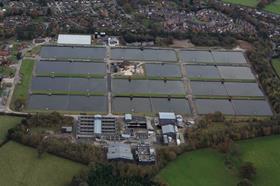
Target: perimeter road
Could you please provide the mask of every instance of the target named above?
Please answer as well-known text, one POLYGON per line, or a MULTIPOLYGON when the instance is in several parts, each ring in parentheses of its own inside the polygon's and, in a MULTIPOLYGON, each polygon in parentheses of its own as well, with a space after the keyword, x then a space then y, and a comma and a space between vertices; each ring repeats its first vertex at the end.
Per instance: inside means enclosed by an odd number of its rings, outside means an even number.
POLYGON ((106 46, 106 55, 105 59, 106 67, 107 85, 107 93, 108 111, 108 115, 111 116, 112 114, 112 101, 111 84, 111 60, 110 62, 111 54, 111 50, 110 46, 106 46))
POLYGON ((16 67, 16 71, 13 82, 12 86, 10 90, 11 90, 9 94, 5 109, 5 112, 8 113, 18 113, 13 111, 10 108, 11 103, 15 88, 18 83, 19 83, 20 79, 20 70, 22 63, 25 58, 24 57, 26 52, 31 50, 38 45, 34 45, 34 46, 29 47, 22 50, 21 49, 22 57, 19 61, 18 59, 18 65, 16 67))
POLYGON ((182 80, 183 82, 186 95, 186 99, 188 99, 189 104, 194 118, 197 118, 198 117, 195 105, 193 101, 191 85, 190 86, 190 81, 187 77, 187 73, 185 69, 184 63, 181 60, 181 58, 179 54, 179 50, 177 49, 175 49, 176 54, 178 59, 179 65, 180 63, 180 68, 182 76, 182 80))

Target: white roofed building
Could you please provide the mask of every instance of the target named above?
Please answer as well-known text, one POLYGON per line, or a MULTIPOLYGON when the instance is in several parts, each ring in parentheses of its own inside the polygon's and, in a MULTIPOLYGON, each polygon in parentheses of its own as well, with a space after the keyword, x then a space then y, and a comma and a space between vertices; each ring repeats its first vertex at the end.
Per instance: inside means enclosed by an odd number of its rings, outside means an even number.
POLYGON ((63 34, 59 34, 58 37, 57 43, 59 44, 70 45, 91 45, 91 35, 79 35, 63 34))

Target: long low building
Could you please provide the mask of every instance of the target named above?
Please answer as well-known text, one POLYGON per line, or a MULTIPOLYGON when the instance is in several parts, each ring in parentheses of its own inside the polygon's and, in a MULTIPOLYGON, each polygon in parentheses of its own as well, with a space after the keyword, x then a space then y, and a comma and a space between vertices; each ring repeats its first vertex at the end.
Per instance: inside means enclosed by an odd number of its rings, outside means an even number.
POLYGON ((91 45, 91 35, 79 35, 63 34, 59 34, 57 42, 58 44, 75 45, 91 45))
POLYGON ((111 135, 115 135, 116 131, 116 122, 115 118, 111 117, 102 117, 101 115, 97 115, 91 116, 83 115, 85 116, 79 116, 77 121, 76 136, 78 138, 91 138, 105 136, 111 135))

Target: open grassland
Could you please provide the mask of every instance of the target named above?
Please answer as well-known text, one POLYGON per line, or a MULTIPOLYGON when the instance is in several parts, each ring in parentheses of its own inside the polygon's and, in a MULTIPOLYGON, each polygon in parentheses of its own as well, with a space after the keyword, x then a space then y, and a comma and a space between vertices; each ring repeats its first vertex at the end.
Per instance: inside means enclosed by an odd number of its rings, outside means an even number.
MULTIPOLYGON (((223 155, 211 149, 204 149, 186 153, 177 158, 174 162, 172 162, 160 172, 159 176, 171 186, 179 186, 183 185, 194 186, 204 186, 235 185, 238 183, 239 179, 237 175, 231 172, 225 167, 223 155)), ((280 185, 280 177, 278 176, 280 173, 280 149, 278 148, 280 143, 280 136, 272 136, 237 142, 240 146, 242 154, 242 160, 253 162, 257 170, 257 175, 254 181, 254 185, 259 186, 276 186, 280 185)))
POLYGON ((257 176, 255 180, 254 181, 255 186, 279 186, 280 184, 280 176, 279 178, 280 170, 280 151, 279 147, 280 141, 280 136, 270 136, 272 137, 258 138, 244 141, 240 142, 240 145, 243 153, 242 156, 243 161, 248 161, 253 162, 256 167, 257 171, 257 176))
POLYGON ((278 59, 273 59, 272 62, 273 67, 277 73, 280 78, 280 58, 276 58, 278 59))
POLYGON ((26 100, 28 96, 28 91, 30 83, 32 78, 32 74, 33 68, 35 61, 33 60, 23 60, 20 70, 20 74, 21 78, 20 82, 17 86, 16 84, 15 90, 13 96, 13 104, 16 99, 21 99, 26 100))
POLYGON ((280 0, 275 0, 275 1, 265 7, 265 10, 273 13, 280 14, 280 0))
POLYGON ((29 186, 64 186, 69 184, 73 176, 78 174, 85 166, 71 161, 48 154, 43 154, 43 156, 39 159, 37 155, 37 151, 32 148, 24 146, 14 142, 9 142, 0 148, 0 185, 7 186, 20 186, 24 185, 29 186))
POLYGON ((226 170, 224 164, 223 160, 223 156, 217 152, 213 150, 207 149, 202 149, 204 150, 199 150, 187 153, 184 154, 178 157, 175 161, 170 163, 167 167, 162 170, 159 175, 165 181, 171 186, 215 186, 235 186, 238 181, 235 177, 231 175, 230 171, 226 170))
POLYGON ((0 116, 0 143, 1 143, 5 140, 7 133, 7 131, 11 128, 12 128, 18 124, 19 124, 22 118, 18 117, 6 116, 0 116))
POLYGON ((234 4, 238 4, 251 7, 256 7, 259 1, 260 0, 222 0, 225 2, 234 4))

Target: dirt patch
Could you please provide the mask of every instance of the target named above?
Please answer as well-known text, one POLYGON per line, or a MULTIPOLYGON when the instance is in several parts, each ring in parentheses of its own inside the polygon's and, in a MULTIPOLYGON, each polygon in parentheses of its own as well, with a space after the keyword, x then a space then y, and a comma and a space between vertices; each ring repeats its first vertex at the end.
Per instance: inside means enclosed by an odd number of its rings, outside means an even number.
POLYGON ((252 51, 254 47, 253 46, 252 44, 246 41, 242 40, 237 40, 237 43, 240 48, 247 51, 252 51))
POLYGON ((171 44, 170 47, 181 48, 191 48, 195 46, 189 41, 191 40, 178 40, 174 39, 173 42, 172 46, 171 44))

